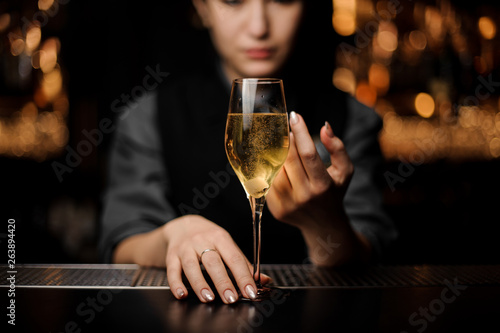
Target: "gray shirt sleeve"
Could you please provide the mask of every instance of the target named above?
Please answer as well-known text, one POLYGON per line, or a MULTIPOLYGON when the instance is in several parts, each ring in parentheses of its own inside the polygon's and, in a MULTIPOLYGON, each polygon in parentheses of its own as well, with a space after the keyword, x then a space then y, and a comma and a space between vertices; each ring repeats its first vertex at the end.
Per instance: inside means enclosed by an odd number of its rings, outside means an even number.
POLYGON ((162 162, 161 143, 155 120, 155 113, 157 109, 156 94, 151 92, 123 111, 118 118, 118 123, 110 151, 107 181, 107 188, 103 201, 103 209, 101 219, 101 230, 99 246, 101 258, 104 262, 111 262, 114 248, 120 241, 132 235, 151 231, 176 217, 176 212, 165 198, 165 191, 170 187, 167 180, 165 166, 162 162))
POLYGON ((343 141, 347 151, 354 165, 354 173, 344 199, 345 208, 354 229, 362 234, 370 241, 376 257, 380 258, 383 253, 397 237, 397 231, 392 221, 383 208, 383 200, 382 185, 379 181, 384 179, 381 174, 383 162, 377 138, 381 127, 381 118, 370 108, 365 106, 351 97, 348 101, 348 115, 346 121, 346 127, 343 141))

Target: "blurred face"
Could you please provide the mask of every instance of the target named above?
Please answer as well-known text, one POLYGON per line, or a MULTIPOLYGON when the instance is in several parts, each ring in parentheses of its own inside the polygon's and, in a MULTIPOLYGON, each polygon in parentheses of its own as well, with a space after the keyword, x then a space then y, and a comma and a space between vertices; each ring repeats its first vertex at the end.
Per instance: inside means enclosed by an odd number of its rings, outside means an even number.
POLYGON ((281 68, 291 52, 302 15, 303 5, 303 0, 192 0, 205 26, 209 29, 213 43, 221 58, 224 71, 230 80, 238 77, 259 77, 274 76, 281 68))

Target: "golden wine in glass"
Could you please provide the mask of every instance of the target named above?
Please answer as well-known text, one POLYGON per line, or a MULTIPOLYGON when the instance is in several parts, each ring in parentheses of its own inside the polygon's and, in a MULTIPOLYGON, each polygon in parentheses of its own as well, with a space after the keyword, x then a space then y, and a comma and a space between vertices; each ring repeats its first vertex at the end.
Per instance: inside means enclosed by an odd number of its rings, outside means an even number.
POLYGON ((287 157, 289 146, 289 128, 282 79, 267 79, 241 78, 233 81, 225 134, 225 148, 230 163, 243 186, 250 202, 253 219, 254 233, 254 278, 258 289, 257 300, 261 300, 269 297, 270 289, 262 286, 260 279, 261 221, 262 211, 265 204, 265 199, 274 179, 282 167, 287 157))

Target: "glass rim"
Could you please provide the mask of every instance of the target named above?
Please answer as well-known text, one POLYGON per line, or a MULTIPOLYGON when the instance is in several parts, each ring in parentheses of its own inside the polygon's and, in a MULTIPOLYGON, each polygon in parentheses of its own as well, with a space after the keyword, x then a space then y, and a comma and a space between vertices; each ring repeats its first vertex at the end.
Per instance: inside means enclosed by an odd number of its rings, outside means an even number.
POLYGON ((253 83, 256 84, 256 83, 263 84, 269 84, 282 83, 282 79, 276 78, 254 78, 250 77, 248 78, 237 78, 233 80, 233 83, 242 83, 246 81, 247 82, 251 84, 253 83))

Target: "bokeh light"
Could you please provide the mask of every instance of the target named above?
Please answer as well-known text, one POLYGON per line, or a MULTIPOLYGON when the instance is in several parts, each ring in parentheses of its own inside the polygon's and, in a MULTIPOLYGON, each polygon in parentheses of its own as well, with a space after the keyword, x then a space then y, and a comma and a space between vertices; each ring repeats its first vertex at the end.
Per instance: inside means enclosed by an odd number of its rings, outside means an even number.
POLYGON ((398 42, 397 37, 393 32, 389 31, 381 31, 377 36, 377 40, 379 45, 382 49, 386 51, 391 52, 395 51, 398 45, 398 42))
MULTIPOLYGON (((7 31, 6 38, 7 43, 0 43, 0 50, 16 58, 3 58, 6 71, 4 84, 14 91, 21 92, 22 95, 5 96, 3 90, 0 95, 0 154, 21 159, 27 158, 42 162, 59 154, 68 140, 69 136, 66 120, 69 106, 68 98, 65 94, 63 80, 58 58, 60 47, 60 40, 56 37, 51 37, 42 42, 42 26, 37 20, 31 21, 23 20, 21 26, 17 20, 12 27, 11 17, 18 18, 13 14, 0 14, 0 32, 7 31)), ((40 0, 38 4, 40 10, 49 10, 54 4, 54 0, 40 0)))
POLYGON ((62 86, 62 76, 60 71, 57 67, 48 73, 44 73, 41 87, 44 94, 48 102, 52 102, 57 95, 61 92, 62 86))
POLYGON ((398 46, 398 30, 396 26, 393 22, 387 21, 383 21, 379 23, 377 33, 373 37, 373 41, 372 45, 373 49, 373 54, 374 58, 381 62, 388 64, 398 46))
POLYGON ((26 37, 26 51, 30 53, 35 50, 39 46, 41 39, 41 30, 39 26, 34 25, 32 26, 31 26, 27 32, 26 37))
POLYGON ((6 30, 9 26, 11 21, 11 17, 9 13, 4 13, 0 15, 0 32, 2 32, 6 30))
POLYGON ((379 64, 375 63, 371 65, 368 73, 369 83, 370 86, 375 88, 379 96, 386 94, 389 88, 390 82, 390 75, 388 70, 386 66, 379 64))
POLYGON ((41 70, 45 73, 52 71, 55 67, 57 63, 59 47, 59 40, 56 38, 49 38, 42 44, 41 51, 39 55, 39 66, 41 70))
POLYGON ((496 33, 496 24, 490 17, 484 16, 478 19, 478 26, 480 34, 486 39, 492 39, 495 37, 496 33))
POLYGON ((25 47, 25 43, 23 39, 19 38, 12 40, 10 50, 11 48, 11 54, 14 56, 19 56, 24 51, 25 47))
POLYGON ((335 30, 339 35, 344 36, 349 36, 355 33, 356 25, 356 0, 333 0, 333 6, 332 23, 335 30))
POLYGON ((51 8, 54 2, 54 0, 38 0, 38 8, 41 10, 47 10, 51 8))
POLYGON ((443 22, 442 14, 439 9, 433 6, 426 6, 425 9, 425 14, 424 14, 426 30, 430 38, 430 42, 437 48, 441 43, 444 38, 444 34, 445 32, 443 22))
POLYGON ((499 158, 500 156, 500 138, 496 137, 492 139, 491 140, 489 144, 490 152, 493 158, 499 158))
POLYGON ((340 67, 334 71, 333 78, 333 83, 338 89, 353 95, 355 94, 356 86, 356 79, 353 72, 349 69, 340 67))
POLYGON ((422 31, 418 30, 414 30, 410 32, 409 37, 409 41, 412 47, 418 50, 424 50, 427 44, 427 39, 425 35, 422 31))
POLYGON ((384 131, 390 135, 394 136, 398 135, 401 131, 403 127, 403 122, 401 118, 394 112, 388 112, 384 115, 383 120, 383 127, 384 131))
POLYGON ((357 86, 355 94, 357 100, 366 105, 372 107, 375 105, 377 98, 377 94, 375 88, 371 86, 365 81, 361 81, 357 86))
POLYGON ((429 94, 425 93, 419 93, 415 98, 414 104, 415 108, 415 109, 419 115, 425 118, 428 118, 432 116, 434 112, 435 108, 435 104, 434 100, 429 94))
POLYGON ((499 134, 500 134, 500 112, 496 114, 495 119, 495 126, 499 134))

